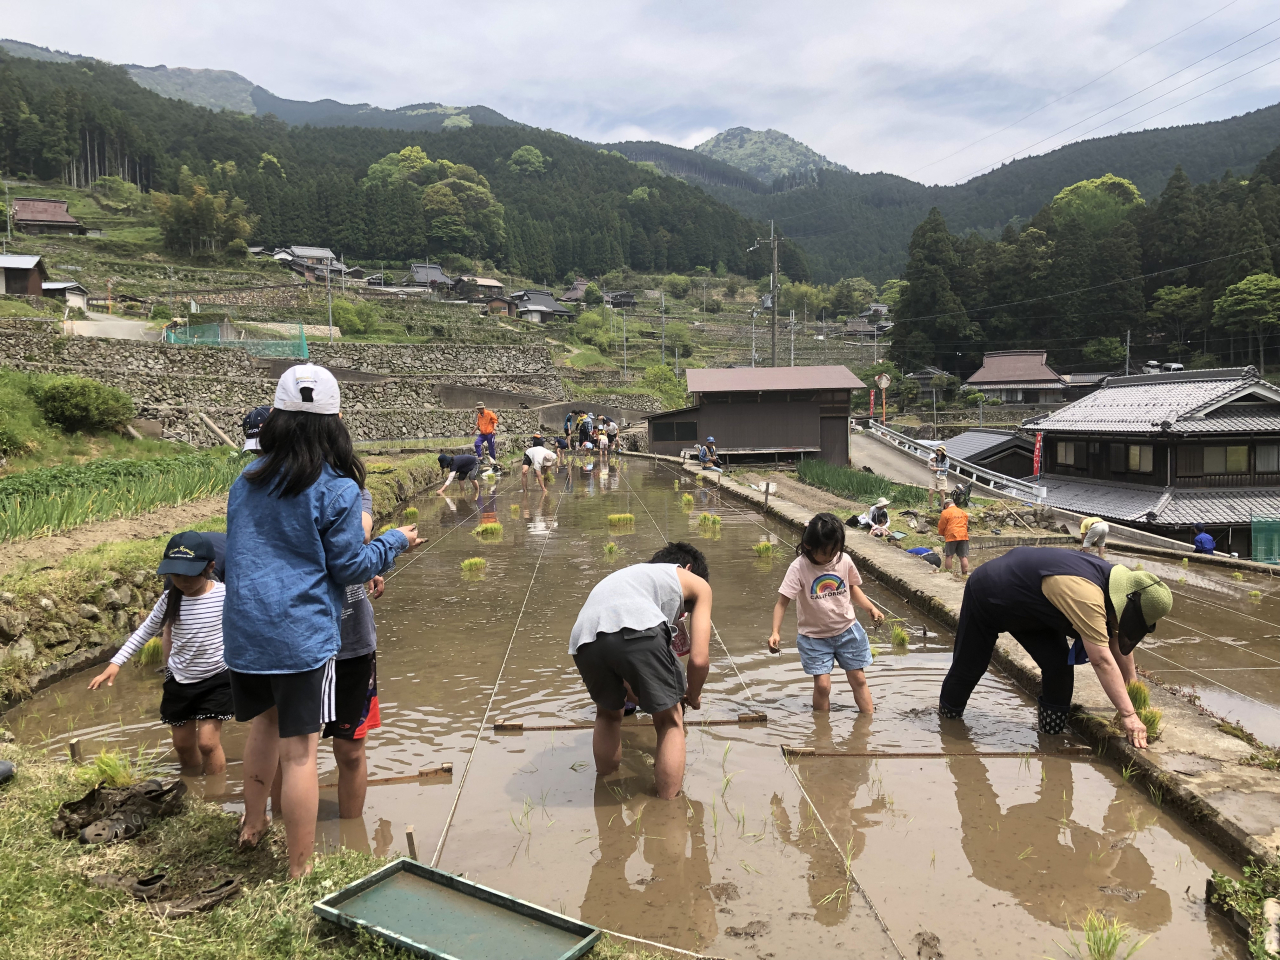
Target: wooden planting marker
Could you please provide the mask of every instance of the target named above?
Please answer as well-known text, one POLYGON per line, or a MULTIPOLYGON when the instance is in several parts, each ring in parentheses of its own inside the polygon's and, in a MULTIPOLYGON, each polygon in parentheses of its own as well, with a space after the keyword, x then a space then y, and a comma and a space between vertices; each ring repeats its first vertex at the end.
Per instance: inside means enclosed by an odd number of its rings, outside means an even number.
POLYGON ((406 839, 409 858, 416 861, 418 859, 417 855, 414 830, 413 824, 406 827, 406 839))
POLYGON ((81 763, 80 739, 76 738, 68 742, 68 751, 70 758, 73 763, 81 763))
POLYGON ((785 757, 810 757, 814 756, 816 752, 815 748, 809 747, 799 747, 788 745, 782 745, 782 751, 785 757))
POLYGON ((493 727, 494 731, 520 732, 524 730, 524 725, 523 721, 501 721, 495 722, 493 727))
POLYGON ((451 775, 453 771, 453 762, 444 762, 442 764, 420 768, 418 772, 418 777, 428 777, 444 775, 451 775))
POLYGON ((737 719, 737 723, 763 723, 767 724, 767 715, 763 712, 741 713, 737 719))

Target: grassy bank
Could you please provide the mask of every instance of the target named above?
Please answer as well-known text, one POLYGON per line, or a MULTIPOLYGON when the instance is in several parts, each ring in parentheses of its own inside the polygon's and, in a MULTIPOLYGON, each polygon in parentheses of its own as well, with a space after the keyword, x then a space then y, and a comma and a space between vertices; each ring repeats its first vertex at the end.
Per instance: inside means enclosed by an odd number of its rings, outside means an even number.
POLYGON ((1268 898, 1280 897, 1280 864, 1273 863, 1260 865, 1252 861, 1249 866, 1243 867, 1243 880, 1234 880, 1215 871, 1212 876, 1212 903, 1227 912, 1233 910, 1249 924, 1251 933, 1249 947, 1251 956, 1261 958, 1273 956, 1265 950, 1264 937, 1268 926, 1263 916, 1263 903, 1268 898))
MULTIPOLYGON (((81 795, 95 782, 96 770, 48 760, 40 751, 0 743, 0 757, 17 763, 19 776, 0 793, 0 929, 0 955, 9 960, 78 960, 88 958, 216 960, 308 960, 312 958, 405 957, 370 936, 351 933, 316 919, 311 910, 312 903, 386 864, 371 853, 342 849, 318 857, 314 871, 301 881, 289 882, 282 830, 277 828, 257 850, 241 855, 234 850, 238 818, 209 803, 188 800, 185 812, 156 824, 135 840, 105 847, 82 847, 77 841, 54 839, 48 827, 59 803, 81 795), (107 872, 149 875, 155 869, 166 873, 178 897, 206 888, 232 875, 241 878, 243 894, 208 913, 172 921, 158 920, 127 893, 98 889, 87 878, 107 872)), ((639 951, 625 942, 605 942, 588 956, 598 960, 654 960, 660 955, 639 951)))
POLYGON ((927 503, 928 493, 923 487, 895 483, 879 475, 829 463, 818 459, 806 459, 797 464, 797 474, 803 482, 845 498, 865 503, 872 503, 883 496, 899 506, 917 506, 927 503))

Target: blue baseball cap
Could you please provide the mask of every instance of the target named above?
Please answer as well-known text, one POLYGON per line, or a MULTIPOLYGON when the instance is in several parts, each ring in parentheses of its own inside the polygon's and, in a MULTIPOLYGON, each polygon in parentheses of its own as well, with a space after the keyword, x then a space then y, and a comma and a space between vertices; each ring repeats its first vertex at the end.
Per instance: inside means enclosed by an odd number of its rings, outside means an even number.
POLYGON ((216 552, 213 544, 202 533, 195 531, 187 531, 173 535, 165 548, 162 560, 157 569, 157 575, 174 574, 188 576, 198 576, 204 572, 209 563, 216 560, 216 552))
POLYGON ((268 405, 262 405, 248 412, 243 419, 242 428, 246 438, 242 450, 249 451, 260 450, 259 434, 272 408, 268 405))

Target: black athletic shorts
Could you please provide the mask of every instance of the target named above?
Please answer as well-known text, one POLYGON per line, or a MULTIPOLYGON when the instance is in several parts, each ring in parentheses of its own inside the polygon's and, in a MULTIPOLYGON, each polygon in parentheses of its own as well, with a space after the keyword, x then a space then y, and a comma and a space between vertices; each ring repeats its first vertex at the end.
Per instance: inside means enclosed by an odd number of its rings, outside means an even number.
POLYGON ((352 740, 363 739, 370 730, 381 726, 376 683, 376 651, 366 655, 337 660, 335 672, 335 719, 324 726, 322 738, 336 738, 352 740))
POLYGON ((305 672, 277 674, 253 674, 230 671, 235 710, 235 720, 247 723, 274 706, 278 711, 278 731, 281 738, 318 733, 324 724, 334 720, 335 660, 331 659, 318 667, 305 672))
POLYGON ((523 466, 532 467, 533 465, 531 458, 530 458, 527 453, 523 457, 522 464, 523 462, 523 466))
POLYGON ((580 646, 573 659, 593 701, 606 710, 622 710, 625 699, 624 679, 630 686, 643 710, 653 715, 679 704, 686 691, 686 680, 671 646, 669 629, 665 623, 643 631, 630 630, 597 634, 595 640, 580 646))
POLYGON ((234 708, 229 670, 225 670, 204 679, 188 683, 179 682, 168 671, 164 682, 160 711, 162 723, 177 727, 188 722, 207 719, 228 720, 233 716, 234 708))

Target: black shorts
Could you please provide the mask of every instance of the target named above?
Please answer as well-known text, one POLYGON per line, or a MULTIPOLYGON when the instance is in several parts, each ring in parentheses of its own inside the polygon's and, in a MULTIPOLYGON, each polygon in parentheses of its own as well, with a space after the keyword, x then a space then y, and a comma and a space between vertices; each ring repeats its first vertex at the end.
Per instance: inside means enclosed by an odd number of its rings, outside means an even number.
POLYGON ((354 740, 363 739, 369 731, 381 726, 376 684, 376 651, 366 655, 337 660, 335 672, 335 719, 324 726, 321 737, 354 740))
POLYGON ((226 669, 203 680, 186 683, 178 682, 171 673, 166 673, 160 709, 161 722, 173 726, 179 726, 188 722, 208 719, 227 720, 232 718, 234 711, 230 671, 226 669))
POLYGON ((522 462, 523 466, 528 467, 534 466, 531 460, 527 453, 523 457, 522 462))
POLYGON ((944 545, 944 556, 949 557, 956 556, 962 558, 968 558, 970 545, 970 540, 958 540, 946 541, 944 545))
POLYGON ((240 722, 250 721, 273 707, 278 709, 278 731, 281 738, 306 735, 319 732, 324 724, 334 720, 335 661, 331 659, 317 668, 299 673, 269 674, 255 674, 230 671, 235 710, 235 719, 240 722))
POLYGON ((643 710, 653 715, 679 704, 686 691, 686 680, 671 646, 668 626, 662 624, 644 631, 629 630, 598 634, 595 640, 580 646, 573 659, 593 701, 606 710, 622 710, 625 699, 624 679, 630 686, 643 710))

